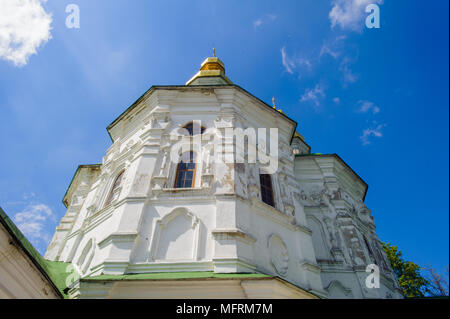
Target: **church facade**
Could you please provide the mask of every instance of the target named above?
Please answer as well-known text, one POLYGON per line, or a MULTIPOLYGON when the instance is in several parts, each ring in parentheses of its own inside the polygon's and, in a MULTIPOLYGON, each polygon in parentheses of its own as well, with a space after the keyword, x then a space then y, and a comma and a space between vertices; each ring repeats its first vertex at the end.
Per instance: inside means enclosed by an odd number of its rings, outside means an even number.
POLYGON ((364 201, 368 186, 338 155, 312 154, 309 146, 296 130, 298 124, 280 111, 258 99, 226 77, 224 64, 215 56, 204 61, 199 72, 183 86, 153 86, 106 128, 113 142, 101 164, 79 166, 63 200, 67 208, 44 257, 49 260, 71 263, 81 277, 69 286, 68 295, 72 298, 401 298, 400 290, 392 269, 376 234, 374 220, 364 201))

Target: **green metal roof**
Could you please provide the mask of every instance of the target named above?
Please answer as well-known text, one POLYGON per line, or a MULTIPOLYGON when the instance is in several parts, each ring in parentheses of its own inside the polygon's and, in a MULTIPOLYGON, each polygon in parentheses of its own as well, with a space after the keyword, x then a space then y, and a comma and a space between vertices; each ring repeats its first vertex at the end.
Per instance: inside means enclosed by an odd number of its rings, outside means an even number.
POLYGON ((19 247, 31 260, 37 268, 53 287, 56 292, 61 296, 59 297, 68 298, 64 291, 66 287, 66 279, 69 274, 66 270, 69 263, 50 261, 44 259, 12 221, 6 214, 0 206, 0 222, 6 229, 19 247))
POLYGON ((316 156, 320 156, 324 154, 320 153, 309 153, 307 154, 298 154, 294 155, 297 157, 301 157, 316 156))

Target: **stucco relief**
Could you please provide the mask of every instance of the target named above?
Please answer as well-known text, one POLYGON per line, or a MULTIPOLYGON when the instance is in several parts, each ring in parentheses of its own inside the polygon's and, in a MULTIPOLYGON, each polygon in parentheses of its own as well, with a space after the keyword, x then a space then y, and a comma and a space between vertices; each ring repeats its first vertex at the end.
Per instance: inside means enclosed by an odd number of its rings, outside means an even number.
POLYGON ((167 127, 170 123, 170 110, 169 106, 164 105, 159 105, 154 108, 148 118, 144 120, 144 123, 147 124, 149 129, 166 129, 167 127))
POLYGON ((281 172, 278 175, 279 184, 280 190, 280 195, 283 202, 287 200, 288 195, 287 184, 287 179, 286 174, 285 174, 281 172))
POLYGON ((352 264, 358 266, 362 266, 367 264, 366 257, 359 238, 356 228, 352 225, 342 225, 341 229, 348 251, 352 264))
POLYGON ((316 258, 318 262, 330 260, 330 247, 328 243, 323 224, 317 217, 312 215, 308 215, 307 218, 308 226, 312 231, 312 236, 315 253, 316 258))
POLYGON ((235 189, 237 194, 242 196, 247 199, 248 195, 247 179, 246 170, 246 164, 244 163, 236 163, 235 165, 235 169, 236 175, 235 173, 236 178, 235 185, 235 189))
POLYGON ((281 199, 284 209, 285 214, 289 217, 291 224, 296 224, 297 222, 295 216, 296 214, 293 196, 295 189, 291 184, 290 180, 286 173, 283 171, 278 174, 280 194, 281 199))
POLYGON ((197 217, 185 208, 178 208, 156 221, 151 241, 149 261, 164 260, 180 261, 189 260, 199 260, 198 251, 200 236, 200 222, 197 217))
POLYGON ((295 195, 298 196, 298 200, 305 206, 319 206, 323 204, 323 199, 322 199, 325 192, 323 185, 319 185, 315 184, 317 185, 309 185, 307 186, 305 185, 300 188, 299 189, 299 193, 295 195))
POLYGON ((94 239, 90 239, 85 245, 76 263, 76 267, 77 266, 80 273, 84 275, 88 273, 89 267, 91 263, 95 253, 95 248, 96 244, 94 239))
POLYGON ((99 180, 98 185, 95 189, 94 198, 91 203, 91 204, 88 208, 89 215, 93 214, 99 209, 101 200, 102 192, 102 191, 106 191, 100 186, 106 184, 106 174, 103 174, 99 176, 99 180))
POLYGON ((214 120, 215 127, 219 129, 225 128, 229 128, 234 127, 234 120, 233 116, 229 115, 221 115, 214 120))
POLYGON ((162 155, 161 165, 160 169, 159 174, 158 176, 165 177, 167 177, 167 175, 168 161, 170 160, 169 156, 170 154, 169 149, 170 151, 170 144, 166 144, 161 147, 162 155))
POLYGON ((337 190, 330 190, 324 185, 315 185, 308 187, 303 187, 299 193, 295 193, 294 197, 300 201, 304 206, 324 206, 328 207, 329 211, 325 212, 324 227, 326 231, 328 243, 330 244, 330 252, 334 260, 361 266, 367 263, 365 253, 356 229, 352 222, 352 216, 357 216, 363 221, 367 223, 372 223, 370 212, 364 204, 356 201, 347 193, 338 188, 337 190), (335 207, 334 200, 344 199, 349 203, 351 208, 349 210, 335 207))
POLYGON ((333 299, 346 299, 353 298, 353 294, 351 289, 343 285, 340 281, 336 280, 334 280, 325 288, 328 292, 329 293, 328 298, 333 299))
POLYGON ((171 147, 170 143, 165 143, 161 148, 161 162, 159 170, 155 168, 154 175, 151 181, 152 189, 155 190, 161 190, 167 187, 168 176, 169 172, 170 160, 170 151, 171 147))
POLYGON ((259 188, 259 184, 257 178, 257 169, 256 164, 248 164, 247 177, 248 181, 248 185, 247 185, 249 197, 251 199, 258 199, 260 195, 259 194, 260 190, 259 188))
POLYGON ((288 268, 289 256, 287 248, 283 240, 277 235, 273 234, 269 237, 267 245, 270 257, 270 262, 274 269, 279 275, 283 276, 287 274, 288 268))
POLYGON ((391 267, 389 266, 389 262, 386 261, 384 251, 382 247, 380 242, 377 240, 376 239, 373 246, 375 255, 379 265, 383 268, 382 269, 389 271, 392 271, 391 267))
POLYGON ((120 143, 116 142, 114 143, 113 143, 111 147, 107 150, 106 155, 103 159, 103 163, 104 165, 109 164, 115 157, 116 159, 117 154, 120 149, 120 143))
POLYGON ((232 163, 216 163, 215 168, 216 173, 215 177, 216 183, 215 182, 216 189, 220 189, 221 192, 232 193, 233 193, 235 188, 233 175, 234 169, 234 164, 232 163))
MULTIPOLYGON (((213 144, 207 144, 203 147, 202 158, 202 167, 201 182, 201 186, 204 188, 211 188, 214 178, 212 160, 213 144)), ((211 134, 215 134, 210 131, 209 132, 211 134)))
POLYGON ((347 201, 351 206, 351 210, 350 211, 353 215, 358 217, 359 219, 365 223, 370 224, 374 224, 372 216, 370 211, 367 207, 362 201, 358 201, 356 200, 346 192, 344 192, 343 197, 343 199, 347 201))
POLYGON ((202 174, 208 175, 212 174, 212 154, 214 150, 213 147, 215 146, 212 144, 206 144, 203 149, 203 155, 202 159, 203 163, 203 169, 202 174))
POLYGON ((331 254, 336 261, 348 262, 345 258, 344 251, 344 249, 340 232, 337 224, 336 219, 331 219, 326 217, 324 220, 325 227, 327 231, 330 245, 331 247, 331 254))

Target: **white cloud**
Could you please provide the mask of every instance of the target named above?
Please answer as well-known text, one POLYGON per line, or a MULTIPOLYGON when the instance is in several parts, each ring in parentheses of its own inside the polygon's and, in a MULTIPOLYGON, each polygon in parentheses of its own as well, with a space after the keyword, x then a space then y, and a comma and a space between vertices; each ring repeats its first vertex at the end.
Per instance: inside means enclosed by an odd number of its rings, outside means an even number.
POLYGON ((333 6, 329 14, 329 19, 330 19, 332 28, 338 25, 341 29, 346 30, 361 32, 363 28, 365 21, 366 14, 364 9, 370 4, 382 4, 384 0, 332 0, 332 4, 333 6))
POLYGON ((253 24, 255 28, 256 28, 262 25, 263 21, 262 23, 262 19, 257 19, 253 24))
POLYGON ((310 69, 312 68, 312 64, 310 60, 309 59, 301 58, 292 58, 287 55, 285 47, 282 47, 281 51, 282 63, 285 69, 288 73, 293 74, 295 69, 297 68, 310 69))
POLYGON ((358 112, 362 113, 366 113, 370 111, 374 114, 376 114, 380 112, 380 108, 377 106, 372 102, 364 100, 360 100, 359 102, 358 100, 359 109, 358 107, 358 112))
POLYGON ((358 79, 358 75, 353 72, 350 67, 350 59, 347 57, 345 57, 342 61, 339 66, 339 71, 341 71, 342 75, 342 79, 344 83, 344 85, 346 85, 350 83, 355 83, 358 79))
POLYGON ((287 56, 286 52, 285 47, 282 47, 281 51, 282 59, 282 63, 288 73, 293 74, 293 70, 295 67, 295 63, 287 56))
POLYGON ((320 84, 316 84, 316 86, 312 89, 306 89, 300 100, 302 102, 310 102, 314 103, 317 108, 320 104, 320 100, 325 97, 324 87, 320 84))
POLYGON ((325 55, 329 55, 336 59, 339 57, 340 53, 329 46, 330 45, 325 44, 323 46, 322 44, 321 50, 319 56, 319 58, 325 55))
POLYGON ((259 27, 264 23, 269 22, 273 22, 278 17, 274 14, 267 14, 260 18, 259 18, 253 22, 253 25, 255 29, 259 27))
POLYGON ((36 196, 37 195, 33 192, 29 192, 31 193, 24 193, 22 197, 24 200, 28 200, 32 198, 35 198, 36 196))
POLYGON ((322 56, 327 55, 329 55, 335 59, 336 59, 342 55, 342 51, 344 50, 344 45, 345 41, 344 40, 348 37, 344 35, 340 35, 331 40, 325 41, 322 46, 319 55, 319 60, 322 56))
POLYGON ((0 58, 12 62, 17 66, 22 66, 26 65, 30 56, 37 53, 37 49, 43 44, 51 39, 51 27, 52 17, 44 9, 41 4, 47 0, 1 0, 0 21, 0 58))
POLYGON ((297 62, 299 66, 303 66, 309 68, 313 67, 312 66, 312 64, 309 59, 300 58, 297 62))
POLYGON ((362 142, 363 145, 367 145, 371 144, 370 138, 373 137, 379 138, 383 137, 382 129, 387 125, 385 124, 380 124, 373 128, 368 128, 364 130, 362 135, 360 138, 362 142))
POLYGON ((14 221, 19 229, 25 234, 27 238, 34 242, 41 240, 47 244, 50 240, 50 234, 44 230, 46 224, 49 220, 55 223, 55 216, 50 208, 44 204, 40 203, 38 204, 31 204, 27 206, 24 210, 14 215, 14 221))

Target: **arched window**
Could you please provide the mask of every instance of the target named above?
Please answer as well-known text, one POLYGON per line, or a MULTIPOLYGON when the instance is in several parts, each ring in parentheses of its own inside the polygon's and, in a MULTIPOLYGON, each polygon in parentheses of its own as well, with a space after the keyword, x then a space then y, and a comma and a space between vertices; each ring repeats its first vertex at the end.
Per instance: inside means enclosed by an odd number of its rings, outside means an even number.
POLYGON ((271 175, 267 174, 260 174, 261 195, 261 198, 263 202, 273 207, 274 207, 274 201, 272 185, 271 175))
POLYGON ((196 166, 194 152, 186 152, 181 155, 177 168, 175 184, 175 188, 192 188, 194 184, 195 178, 195 172, 196 166))
POLYGON ((116 178, 109 194, 107 199, 105 203, 105 207, 111 204, 112 200, 116 197, 120 187, 124 171, 122 171, 116 178))
POLYGON ((184 126, 184 127, 189 133, 190 137, 191 136, 198 134, 198 133, 203 134, 205 130, 204 126, 200 127, 200 132, 198 132, 198 126, 193 124, 195 123, 193 122, 191 122, 184 126))

